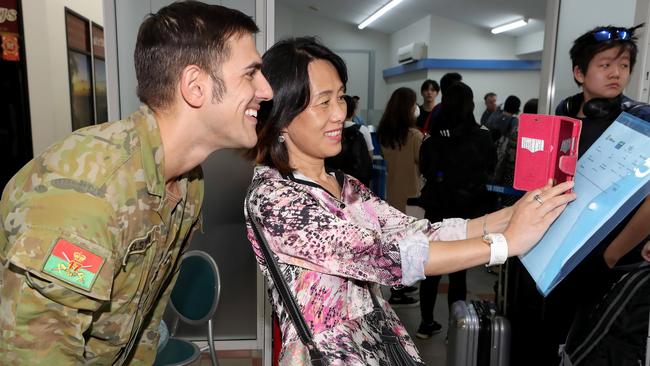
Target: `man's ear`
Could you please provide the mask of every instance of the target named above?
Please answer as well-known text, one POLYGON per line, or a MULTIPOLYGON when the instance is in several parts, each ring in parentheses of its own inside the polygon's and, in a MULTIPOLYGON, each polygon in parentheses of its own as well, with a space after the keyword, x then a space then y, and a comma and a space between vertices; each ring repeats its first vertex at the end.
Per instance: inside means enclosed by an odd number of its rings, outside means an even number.
POLYGON ((585 83, 584 82, 585 76, 582 71, 578 65, 575 65, 573 69, 573 75, 575 79, 576 80, 581 84, 585 83))
POLYGON ((201 107, 211 95, 211 90, 209 87, 209 77, 198 65, 187 65, 181 72, 179 83, 180 83, 180 93, 184 101, 192 107, 197 108, 201 107))

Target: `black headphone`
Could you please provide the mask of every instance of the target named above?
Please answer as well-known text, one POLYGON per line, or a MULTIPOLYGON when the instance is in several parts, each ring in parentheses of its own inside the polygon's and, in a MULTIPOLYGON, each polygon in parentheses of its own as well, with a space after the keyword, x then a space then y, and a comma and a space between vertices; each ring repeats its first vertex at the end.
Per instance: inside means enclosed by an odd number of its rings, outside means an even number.
POLYGON ((622 111, 622 94, 612 98, 593 98, 583 104, 584 98, 583 93, 579 93, 565 100, 564 111, 569 116, 575 116, 578 114, 581 104, 583 113, 588 119, 615 119, 622 111))

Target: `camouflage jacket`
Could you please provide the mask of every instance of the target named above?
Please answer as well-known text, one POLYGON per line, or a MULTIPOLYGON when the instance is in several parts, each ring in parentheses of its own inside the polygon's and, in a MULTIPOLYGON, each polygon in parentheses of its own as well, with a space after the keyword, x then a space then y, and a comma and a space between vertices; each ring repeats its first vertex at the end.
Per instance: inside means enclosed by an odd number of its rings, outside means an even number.
POLYGON ((125 120, 93 126, 77 131, 51 147, 20 170, 5 187, 0 205, 0 365, 12 365, 153 364, 158 337, 157 329, 176 277, 179 256, 187 247, 191 233, 198 227, 203 193, 202 173, 200 166, 180 177, 167 189, 163 173, 163 149, 157 123, 150 109, 143 107, 125 120))

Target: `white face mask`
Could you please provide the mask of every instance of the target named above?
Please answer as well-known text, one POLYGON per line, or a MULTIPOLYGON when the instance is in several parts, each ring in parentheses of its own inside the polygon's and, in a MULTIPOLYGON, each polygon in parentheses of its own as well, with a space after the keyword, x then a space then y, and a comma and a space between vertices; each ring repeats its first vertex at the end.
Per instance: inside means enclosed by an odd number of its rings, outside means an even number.
POLYGON ((417 119, 420 115, 420 109, 417 105, 415 106, 414 115, 415 119, 417 119))

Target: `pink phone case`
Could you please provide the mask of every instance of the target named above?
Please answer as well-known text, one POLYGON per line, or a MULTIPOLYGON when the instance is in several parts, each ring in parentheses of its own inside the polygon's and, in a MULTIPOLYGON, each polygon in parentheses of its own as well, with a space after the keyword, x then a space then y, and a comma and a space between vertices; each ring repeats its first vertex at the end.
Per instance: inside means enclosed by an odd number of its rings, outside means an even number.
POLYGON ((528 191, 543 187, 551 177, 556 184, 573 179, 576 167, 578 151, 578 145, 581 128, 581 120, 566 117, 536 114, 521 114, 519 120, 516 159, 515 164, 514 189, 528 191))

